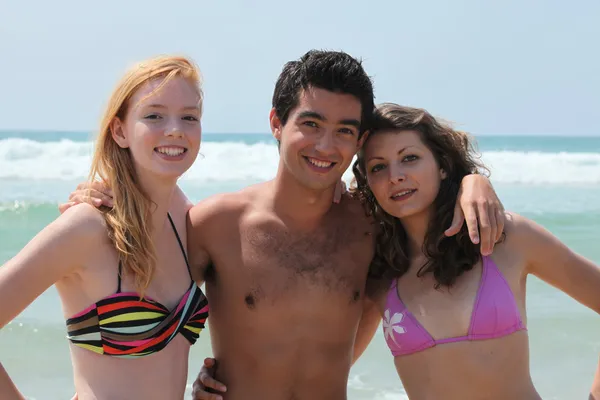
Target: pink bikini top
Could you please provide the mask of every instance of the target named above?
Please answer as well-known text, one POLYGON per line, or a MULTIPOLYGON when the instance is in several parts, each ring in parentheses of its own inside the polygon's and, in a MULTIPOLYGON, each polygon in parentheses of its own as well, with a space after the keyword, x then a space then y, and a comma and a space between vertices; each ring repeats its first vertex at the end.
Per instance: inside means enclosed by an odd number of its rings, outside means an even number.
POLYGON ((397 280, 395 279, 388 293, 384 318, 382 325, 385 339, 394 357, 415 353, 442 344, 454 342, 490 339, 502 337, 520 330, 526 330, 514 297, 510 287, 493 261, 487 257, 483 257, 483 269, 480 284, 478 289, 467 335, 436 340, 431 336, 410 312, 399 297, 397 290, 397 280))

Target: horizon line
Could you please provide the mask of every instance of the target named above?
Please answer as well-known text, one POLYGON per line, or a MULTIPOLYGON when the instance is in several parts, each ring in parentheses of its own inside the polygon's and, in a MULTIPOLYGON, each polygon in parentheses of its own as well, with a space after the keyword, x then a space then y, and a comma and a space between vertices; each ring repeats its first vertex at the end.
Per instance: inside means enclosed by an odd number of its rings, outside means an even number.
MULTIPOLYGON (((600 137, 600 132, 596 133, 573 134, 557 133, 481 133, 477 134, 469 133, 475 137, 486 136, 490 137, 499 136, 524 137, 551 137, 574 138, 579 138, 600 137)), ((35 134, 49 134, 58 133, 71 134, 94 135, 93 131, 70 130, 56 129, 49 130, 31 129, 6 129, 0 128, 0 134, 12 133, 35 134)), ((258 135, 271 136, 271 133, 267 132, 203 132, 202 135, 258 135)))

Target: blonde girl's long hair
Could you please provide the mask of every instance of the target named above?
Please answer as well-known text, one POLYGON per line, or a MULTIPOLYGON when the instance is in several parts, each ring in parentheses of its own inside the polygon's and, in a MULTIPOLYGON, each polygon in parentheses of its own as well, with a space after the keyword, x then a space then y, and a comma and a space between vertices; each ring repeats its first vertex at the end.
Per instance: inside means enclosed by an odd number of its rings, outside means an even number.
POLYGON ((116 247, 122 267, 122 272, 133 276, 135 287, 142 296, 151 282, 156 266, 156 253, 151 237, 152 229, 151 222, 152 202, 139 185, 131 153, 128 148, 122 148, 113 140, 112 124, 117 118, 124 122, 131 98, 142 85, 156 79, 162 80, 153 93, 157 91, 172 78, 183 77, 196 86, 202 104, 203 96, 199 69, 190 59, 178 56, 161 56, 138 63, 128 70, 118 83, 112 93, 102 118, 89 176, 89 181, 103 180, 114 193, 114 205, 111 209, 102 208, 109 232, 109 237, 116 247))

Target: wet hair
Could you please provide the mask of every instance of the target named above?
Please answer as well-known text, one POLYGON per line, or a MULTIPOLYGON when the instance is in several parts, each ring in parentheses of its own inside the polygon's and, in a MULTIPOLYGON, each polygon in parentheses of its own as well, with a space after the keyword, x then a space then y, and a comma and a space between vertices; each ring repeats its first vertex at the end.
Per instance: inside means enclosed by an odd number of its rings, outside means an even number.
MULTIPOLYGON (((466 175, 477 173, 489 176, 489 172, 478 158, 472 141, 466 133, 453 129, 449 123, 435 118, 424 109, 406 107, 391 103, 385 103, 377 106, 373 120, 373 126, 365 142, 378 135, 398 133, 402 131, 414 131, 418 133, 422 142, 432 153, 440 168, 446 172, 446 178, 441 181, 439 191, 433 203, 433 212, 423 244, 423 251, 427 258, 426 263, 417 272, 418 277, 432 272, 436 282, 435 287, 445 286, 450 287, 463 272, 471 269, 480 259, 479 247, 472 243, 465 224, 457 235, 448 238, 444 233, 451 223, 461 182, 466 175)), ((411 256, 408 252, 408 237, 399 219, 385 212, 369 188, 366 173, 364 149, 367 143, 359 152, 353 168, 356 181, 354 192, 365 204, 368 214, 373 216, 380 225, 375 256, 370 269, 370 277, 377 279, 392 279, 404 275, 409 269, 411 256)))
POLYGON ((332 51, 310 50, 298 60, 290 61, 285 64, 276 82, 272 102, 272 106, 281 123, 285 125, 292 110, 297 107, 302 90, 307 90, 311 88, 318 88, 341 94, 349 94, 354 96, 361 102, 361 126, 359 137, 368 129, 370 119, 373 114, 374 106, 374 98, 373 85, 371 80, 362 67, 362 62, 344 52, 332 51))

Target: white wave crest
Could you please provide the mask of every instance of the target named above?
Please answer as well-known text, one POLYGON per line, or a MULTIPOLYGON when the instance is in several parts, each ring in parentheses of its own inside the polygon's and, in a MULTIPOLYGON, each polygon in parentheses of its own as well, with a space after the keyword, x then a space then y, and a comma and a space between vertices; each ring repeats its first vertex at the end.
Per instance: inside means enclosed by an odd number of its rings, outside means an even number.
MULTIPOLYGON (((503 151, 490 151, 482 153, 482 159, 492 172, 492 181, 496 183, 533 184, 600 184, 600 153, 558 153, 503 151)), ((25 139, 9 138, 0 141, 0 179, 53 180, 72 180, 85 179, 88 174, 93 148, 92 142, 77 142, 66 140, 44 143, 25 139)), ((193 166, 182 179, 199 182, 260 181, 269 179, 274 176, 279 159, 276 145, 264 143, 248 144, 240 142, 203 142, 201 154, 193 166)), ((353 176, 349 169, 344 176, 348 181, 353 176)))
POLYGON ((493 182, 528 184, 600 184, 600 153, 570 153, 566 152, 554 153, 506 151, 492 151, 482 153, 482 160, 491 171, 491 178, 493 182))

